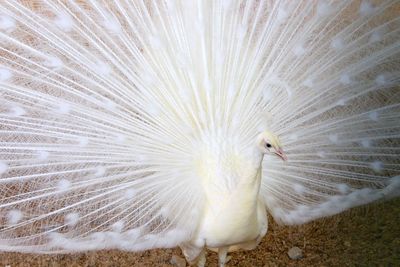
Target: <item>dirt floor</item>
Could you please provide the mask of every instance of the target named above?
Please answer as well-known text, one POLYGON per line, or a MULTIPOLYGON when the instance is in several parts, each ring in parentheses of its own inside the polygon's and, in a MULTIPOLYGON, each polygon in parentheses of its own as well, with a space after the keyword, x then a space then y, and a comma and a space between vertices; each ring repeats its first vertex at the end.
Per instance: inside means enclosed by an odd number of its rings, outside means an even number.
MULTIPOLYGON (((232 258, 226 266, 354 266, 400 266, 400 199, 398 199, 352 210, 340 215, 310 223, 299 227, 283 227, 271 222, 269 231, 256 250, 231 253, 232 258), (291 260, 288 256, 287 251, 294 246, 300 247, 304 256, 298 260, 291 260)), ((10 267, 19 266, 135 266, 175 266, 170 263, 172 255, 183 257, 179 249, 150 250, 142 253, 133 253, 117 251, 101 251, 78 254, 60 255, 39 255, 12 253, 0 253, 0 267, 9 265, 10 267)), ((206 266, 217 266, 217 254, 209 251, 206 266)))

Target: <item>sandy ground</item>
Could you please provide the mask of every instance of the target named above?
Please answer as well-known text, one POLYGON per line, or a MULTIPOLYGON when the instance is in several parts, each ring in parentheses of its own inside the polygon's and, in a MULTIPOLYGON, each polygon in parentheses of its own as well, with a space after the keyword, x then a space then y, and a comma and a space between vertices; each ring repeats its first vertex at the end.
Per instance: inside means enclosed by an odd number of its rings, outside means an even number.
MULTIPOLYGON (((366 207, 361 207, 333 217, 316 221, 302 226, 294 227, 284 227, 271 222, 269 231, 256 250, 231 253, 232 258, 226 266, 354 266, 400 266, 400 198, 383 203, 379 203, 366 207), (301 248, 303 253, 303 258, 298 260, 291 260, 286 253, 294 246, 301 248)), ((12 253, 0 253, 0 267, 10 265, 11 267, 18 266, 128 266, 175 266, 170 263, 171 256, 176 255, 183 257, 179 249, 165 249, 136 253, 116 251, 100 251, 77 254, 59 255, 39 255, 12 253)), ((206 266, 217 266, 217 254, 209 251, 206 266)))

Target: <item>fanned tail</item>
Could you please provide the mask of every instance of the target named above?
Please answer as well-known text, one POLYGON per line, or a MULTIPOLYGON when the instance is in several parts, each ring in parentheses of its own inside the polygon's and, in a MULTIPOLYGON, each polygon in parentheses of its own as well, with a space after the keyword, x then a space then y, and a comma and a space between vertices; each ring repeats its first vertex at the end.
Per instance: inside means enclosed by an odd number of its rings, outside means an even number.
POLYGON ((217 1, 118 1, 114 3, 107 1, 48 1, 25 3, 5 0, 0 7, 0 250, 15 251, 53 252, 111 248, 134 250, 175 246, 191 238, 202 210, 203 194, 195 163, 197 149, 205 143, 218 147, 219 140, 244 150, 252 146, 259 132, 268 129, 279 135, 289 158, 285 165, 270 157, 264 159, 261 195, 273 216, 284 223, 294 224, 337 213, 345 209, 382 198, 400 195, 399 181, 400 95, 398 86, 400 78, 400 22, 398 1, 383 1, 375 5, 367 1, 217 1))
MULTIPOLYGON (((294 31, 281 31, 281 38, 287 41, 279 53, 285 56, 275 74, 280 84, 271 85, 283 90, 287 87, 292 96, 282 100, 282 104, 275 104, 270 111, 273 116, 272 127, 280 136, 289 156, 289 163, 283 165, 272 158, 267 158, 264 162, 264 173, 262 194, 268 207, 275 219, 286 224, 299 224, 321 217, 329 216, 355 206, 366 204, 379 199, 400 196, 399 162, 400 114, 399 72, 400 38, 398 10, 399 6, 397 2, 385 1, 375 6, 365 0, 360 4, 348 1, 334 6, 321 2, 319 6, 311 5, 301 11, 311 15, 303 17, 302 30, 294 31), (290 33, 292 38, 286 37, 290 33)), ((291 20, 288 16, 285 26, 290 27, 291 20)), ((271 103, 277 101, 271 96, 271 103)), ((279 64, 272 61, 270 65, 279 64)))

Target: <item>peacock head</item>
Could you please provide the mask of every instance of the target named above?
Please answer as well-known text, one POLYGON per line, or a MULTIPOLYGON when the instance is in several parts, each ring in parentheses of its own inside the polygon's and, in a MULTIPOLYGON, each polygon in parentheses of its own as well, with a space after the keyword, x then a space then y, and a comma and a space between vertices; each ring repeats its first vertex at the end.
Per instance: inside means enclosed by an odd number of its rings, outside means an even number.
POLYGON ((283 151, 279 138, 274 134, 269 131, 265 131, 261 133, 260 133, 257 138, 257 143, 258 147, 263 154, 271 154, 275 155, 279 157, 286 162, 287 158, 287 157, 283 151))

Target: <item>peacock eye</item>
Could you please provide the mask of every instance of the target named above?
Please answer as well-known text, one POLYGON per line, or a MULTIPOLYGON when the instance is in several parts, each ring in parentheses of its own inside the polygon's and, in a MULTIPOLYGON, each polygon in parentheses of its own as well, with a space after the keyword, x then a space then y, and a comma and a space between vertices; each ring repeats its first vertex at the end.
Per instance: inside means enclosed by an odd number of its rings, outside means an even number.
POLYGON ((272 144, 267 143, 266 142, 266 147, 269 148, 273 147, 270 145, 272 144))

